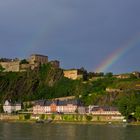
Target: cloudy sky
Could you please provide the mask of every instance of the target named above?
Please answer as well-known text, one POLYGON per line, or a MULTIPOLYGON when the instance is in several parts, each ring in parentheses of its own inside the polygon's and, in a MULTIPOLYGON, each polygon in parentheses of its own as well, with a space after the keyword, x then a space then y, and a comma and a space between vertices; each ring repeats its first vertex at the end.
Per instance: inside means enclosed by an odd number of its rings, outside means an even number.
POLYGON ((116 73, 127 72, 136 71, 134 70, 140 71, 140 53, 140 7, 140 0, 0 0, 0 57, 17 57, 24 58, 28 56, 33 53, 39 53, 43 54, 48 55, 50 59, 57 59, 61 61, 61 66, 64 68, 78 68, 83 66, 89 71, 95 71, 99 65, 105 61, 109 56, 116 52, 117 49, 125 46, 129 48, 115 61, 104 70, 105 72, 110 71, 116 73))

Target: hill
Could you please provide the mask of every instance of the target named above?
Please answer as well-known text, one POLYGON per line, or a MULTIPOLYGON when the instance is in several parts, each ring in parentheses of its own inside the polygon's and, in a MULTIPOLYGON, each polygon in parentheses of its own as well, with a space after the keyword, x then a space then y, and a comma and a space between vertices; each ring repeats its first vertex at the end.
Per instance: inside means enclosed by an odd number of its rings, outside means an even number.
POLYGON ((119 79, 112 77, 103 77, 103 78, 91 81, 90 80, 86 81, 80 80, 72 80, 68 79, 63 76, 63 70, 54 67, 50 64, 46 64, 48 65, 43 65, 38 69, 31 71, 30 70, 26 72, 0 72, 0 100, 1 104, 5 99, 11 99, 15 101, 29 101, 33 100, 53 98, 65 96, 69 96, 73 95, 79 98, 80 97, 83 102, 87 105, 92 104, 105 105, 109 105, 116 106, 119 99, 127 95, 129 96, 130 93, 139 92, 139 87, 136 86, 140 84, 140 79, 135 78, 137 77, 133 77, 126 79, 119 79), (108 91, 107 88, 110 89, 111 92, 108 91))

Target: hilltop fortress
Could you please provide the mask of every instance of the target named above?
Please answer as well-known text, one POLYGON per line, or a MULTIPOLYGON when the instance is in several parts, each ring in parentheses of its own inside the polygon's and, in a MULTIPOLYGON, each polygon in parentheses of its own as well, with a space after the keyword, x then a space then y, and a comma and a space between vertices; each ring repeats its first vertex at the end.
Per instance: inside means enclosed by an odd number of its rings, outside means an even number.
MULTIPOLYGON (((56 68, 60 68, 60 62, 58 60, 54 60, 50 61, 48 60, 48 56, 37 54, 33 54, 28 57, 30 58, 20 60, 20 59, 17 58, 13 59, 4 58, 0 58, 0 66, 4 69, 3 72, 24 72, 28 70, 33 70, 38 69, 41 65, 46 64, 50 64, 54 67, 56 68)), ((64 77, 74 80, 81 79, 85 78, 84 77, 84 71, 80 69, 63 69, 63 73, 64 77)), ((137 77, 135 78, 140 78, 140 72, 134 71, 136 72, 123 74, 113 75, 114 78, 123 79, 131 78, 133 76, 137 77)), ((103 77, 99 76, 93 76, 92 79, 100 79, 103 77)), ((140 87, 139 85, 138 87, 140 87)))
MULTIPOLYGON (((0 64, 4 70, 3 72, 24 72, 28 70, 34 70, 40 67, 41 65, 46 64, 50 64, 54 67, 56 68, 60 68, 60 62, 58 60, 54 60, 50 61, 48 60, 48 56, 37 54, 33 54, 28 57, 30 58, 19 60, 21 59, 15 58, 16 59, 1 58, 0 60, 0 64)), ((74 80, 78 79, 82 79, 83 77, 83 72, 78 69, 69 69, 67 70, 63 70, 64 77, 74 80)))
POLYGON ((36 68, 37 68, 41 65, 50 63, 53 66, 57 68, 59 68, 60 62, 56 60, 50 61, 48 60, 48 56, 37 54, 32 54, 29 58, 21 60, 17 59, 19 58, 13 59, 1 58, 0 61, 0 65, 4 68, 4 72, 21 72, 29 70, 27 69, 34 70, 36 68))

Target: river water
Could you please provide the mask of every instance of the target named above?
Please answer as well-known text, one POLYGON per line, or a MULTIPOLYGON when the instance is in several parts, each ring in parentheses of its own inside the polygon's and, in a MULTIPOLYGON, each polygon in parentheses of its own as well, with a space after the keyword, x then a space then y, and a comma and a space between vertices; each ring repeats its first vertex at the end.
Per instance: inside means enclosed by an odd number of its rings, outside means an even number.
POLYGON ((125 127, 117 125, 97 125, 85 124, 87 125, 79 124, 39 124, 21 123, 0 123, 0 140, 140 140, 140 126, 129 126, 125 127))

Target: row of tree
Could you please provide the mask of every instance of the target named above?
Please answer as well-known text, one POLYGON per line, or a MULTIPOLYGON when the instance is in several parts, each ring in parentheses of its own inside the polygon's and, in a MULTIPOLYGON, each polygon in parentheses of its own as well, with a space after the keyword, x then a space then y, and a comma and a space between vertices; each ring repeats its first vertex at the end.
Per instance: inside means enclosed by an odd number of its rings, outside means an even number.
POLYGON ((126 93, 122 96, 122 97, 118 99, 117 104, 118 107, 120 112, 127 118, 125 119, 131 120, 135 120, 140 121, 140 91, 130 91, 126 93))

